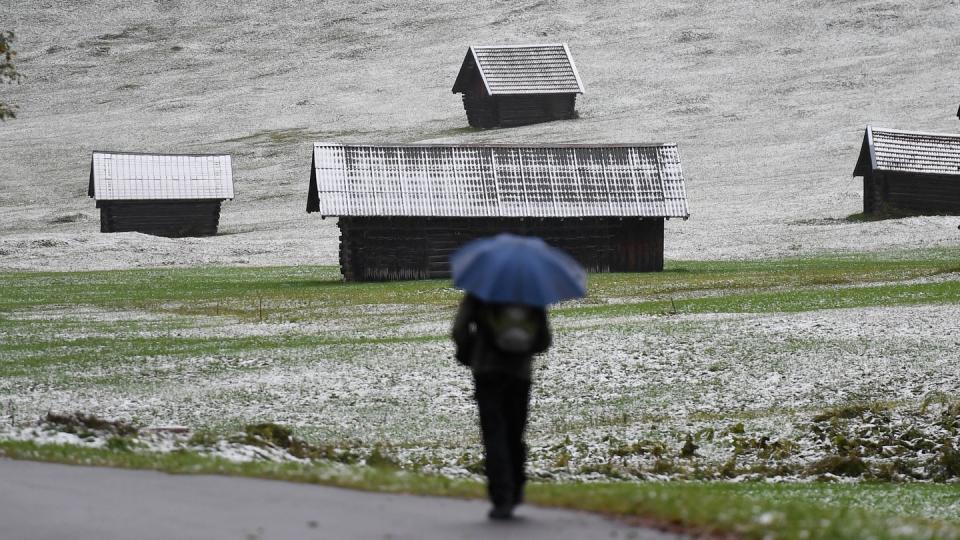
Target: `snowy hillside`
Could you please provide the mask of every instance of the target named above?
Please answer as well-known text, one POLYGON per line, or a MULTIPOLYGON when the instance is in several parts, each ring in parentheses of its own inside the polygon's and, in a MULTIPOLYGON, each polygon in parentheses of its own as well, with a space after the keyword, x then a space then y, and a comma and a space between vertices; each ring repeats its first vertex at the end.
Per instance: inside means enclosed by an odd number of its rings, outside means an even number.
POLYGON ((861 210, 860 183, 851 177, 865 125, 933 131, 957 131, 957 22, 960 5, 956 0, 807 2, 722 1, 708 2, 442 1, 213 1, 157 0, 150 2, 43 0, 16 3, 4 0, 3 25, 16 32, 23 85, 0 88, 0 98, 20 106, 18 119, 0 124, 0 268, 49 269, 103 268, 187 263, 256 264, 336 263, 336 222, 304 213, 311 143, 318 140, 354 142, 676 142, 680 146, 692 214, 690 221, 671 221, 667 227, 666 258, 728 258, 775 256, 839 250, 876 250, 960 244, 957 217, 931 217, 856 224, 843 219, 861 210), (224 205, 220 237, 172 240, 133 234, 100 235, 97 210, 86 194, 90 155, 93 149, 171 152, 230 152, 234 157, 237 199, 224 205), (577 103, 581 119, 519 128, 476 131, 468 129, 459 98, 449 92, 467 46, 472 43, 519 43, 568 41, 587 90, 577 103))

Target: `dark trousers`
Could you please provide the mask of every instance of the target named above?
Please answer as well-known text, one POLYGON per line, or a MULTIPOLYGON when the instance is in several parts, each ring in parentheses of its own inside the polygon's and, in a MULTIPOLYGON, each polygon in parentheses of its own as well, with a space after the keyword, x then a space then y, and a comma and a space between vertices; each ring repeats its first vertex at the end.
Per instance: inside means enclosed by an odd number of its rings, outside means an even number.
POLYGON ((482 436, 485 452, 485 470, 488 481, 488 494, 494 506, 513 505, 522 502, 524 485, 526 481, 525 471, 526 449, 523 439, 527 419, 531 382, 505 374, 475 374, 475 395, 478 405, 482 436))

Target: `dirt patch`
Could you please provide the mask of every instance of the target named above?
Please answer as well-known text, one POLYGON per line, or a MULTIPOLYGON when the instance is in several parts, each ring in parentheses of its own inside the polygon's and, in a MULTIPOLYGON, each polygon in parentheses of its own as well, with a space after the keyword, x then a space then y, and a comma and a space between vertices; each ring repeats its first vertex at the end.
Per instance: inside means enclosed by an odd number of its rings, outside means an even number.
POLYGON ((691 43, 711 40, 716 38, 717 34, 708 31, 691 29, 682 31, 678 34, 675 40, 678 43, 691 43))
POLYGON ((87 214, 81 213, 73 213, 71 214, 66 214, 60 215, 50 219, 49 222, 51 224, 55 224, 74 223, 86 221, 89 221, 93 218, 87 214))

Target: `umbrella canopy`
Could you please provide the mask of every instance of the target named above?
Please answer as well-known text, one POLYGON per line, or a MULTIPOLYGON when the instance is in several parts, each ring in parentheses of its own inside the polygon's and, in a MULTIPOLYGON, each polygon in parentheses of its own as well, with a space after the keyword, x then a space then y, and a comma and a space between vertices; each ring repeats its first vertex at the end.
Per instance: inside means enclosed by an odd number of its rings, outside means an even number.
POLYGON ((562 251, 547 244, 540 238, 501 234, 496 236, 474 240, 461 248, 450 257, 454 285, 488 302, 515 303, 541 307, 567 299, 582 297, 586 294, 586 272, 579 263, 562 251))

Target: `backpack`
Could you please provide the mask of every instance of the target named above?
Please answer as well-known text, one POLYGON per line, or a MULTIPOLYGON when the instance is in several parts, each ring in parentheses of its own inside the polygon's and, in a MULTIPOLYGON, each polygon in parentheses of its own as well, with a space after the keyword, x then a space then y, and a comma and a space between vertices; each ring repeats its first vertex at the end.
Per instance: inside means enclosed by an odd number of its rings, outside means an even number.
POLYGON ((534 309, 527 306, 515 304, 509 304, 494 307, 488 311, 486 321, 494 346, 502 352, 515 355, 526 355, 532 352, 540 329, 537 315, 534 309))

